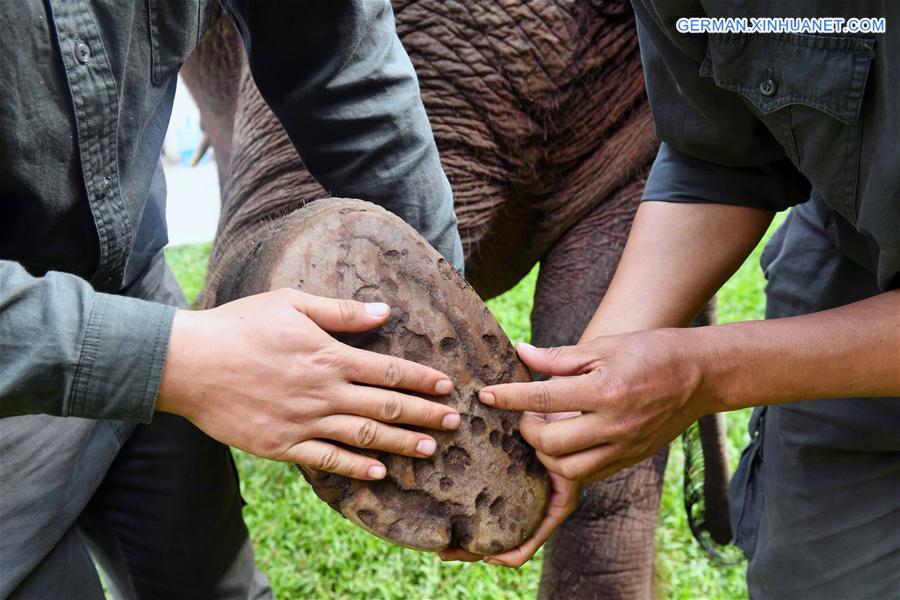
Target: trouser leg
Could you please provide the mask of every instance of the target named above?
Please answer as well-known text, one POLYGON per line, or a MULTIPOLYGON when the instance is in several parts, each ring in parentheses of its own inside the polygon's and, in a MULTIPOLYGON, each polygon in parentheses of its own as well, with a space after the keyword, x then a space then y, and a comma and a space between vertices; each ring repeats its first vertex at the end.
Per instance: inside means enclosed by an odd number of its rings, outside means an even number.
POLYGON ((91 557, 76 528, 70 528, 42 560, 40 569, 32 571, 24 580, 20 582, 11 598, 18 600, 63 600, 67 599, 80 600, 103 599, 104 595, 98 575, 92 564, 91 557), (53 573, 52 577, 44 576, 48 573, 53 573))
MULTIPOLYGON (((2 436, 0 469, 5 490, 16 490, 2 506, 2 565, 15 564, 10 576, 0 573, 1 596, 25 582, 42 590, 67 577, 79 575, 86 581, 97 577, 91 562, 84 560, 86 546, 102 566, 115 597, 166 598, 245 598, 272 596, 265 577, 255 569, 253 553, 242 517, 237 475, 228 448, 210 438, 181 417, 159 413, 149 425, 36 416, 1 420, 0 427, 12 434, 2 436), (56 560, 53 551, 61 540, 82 540, 81 551, 67 550, 79 563, 56 560)), ((170 271, 159 259, 126 294, 183 307, 187 304, 170 271)), ((76 592, 70 597, 91 597, 76 592)))
POLYGON ((186 420, 174 415, 158 414, 150 425, 138 427, 123 446, 78 522, 79 527, 117 597, 130 598, 223 598, 246 597, 248 589, 220 589, 219 581, 230 579, 230 585, 249 585, 253 575, 253 560, 239 564, 245 573, 230 577, 229 571, 241 551, 253 551, 245 543, 249 538, 242 519, 238 483, 228 448, 208 437, 186 420))
MULTIPOLYGON (((751 424, 756 436, 744 455, 732 485, 733 523, 738 542, 749 556, 747 580, 751 598, 881 598, 900 597, 900 398, 849 398, 774 405, 756 410, 751 424)), ((795 209, 764 252, 763 265, 767 275, 767 318, 795 316, 847 304, 879 293, 874 275, 842 256, 829 238, 827 220, 812 203, 795 209)))
POLYGON ((40 414, 0 419, 0 597, 65 598, 95 598, 97 574, 75 528, 75 522, 99 485, 132 425, 103 421, 70 418, 65 419, 40 414), (49 593, 64 583, 68 591, 60 596, 49 593))

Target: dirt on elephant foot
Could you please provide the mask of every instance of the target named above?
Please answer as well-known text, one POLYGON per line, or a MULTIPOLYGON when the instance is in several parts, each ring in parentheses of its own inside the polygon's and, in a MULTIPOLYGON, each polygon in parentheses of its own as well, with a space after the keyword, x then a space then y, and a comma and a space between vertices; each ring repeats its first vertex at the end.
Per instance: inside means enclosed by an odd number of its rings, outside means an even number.
POLYGON ((342 335, 338 339, 355 346, 411 360, 439 369, 450 376, 456 388, 448 398, 428 398, 450 404, 460 412, 463 421, 456 432, 429 431, 439 445, 432 458, 418 459, 372 452, 387 466, 387 478, 372 483, 306 469, 301 469, 319 497, 356 524, 382 538, 412 548, 433 551, 456 545, 479 554, 494 554, 517 546, 534 531, 544 514, 549 494, 549 477, 517 430, 518 415, 482 405, 476 396, 483 385, 531 380, 496 320, 469 284, 422 238, 399 218, 372 204, 356 200, 329 199, 316 201, 280 220, 257 242, 241 272, 235 295, 242 296, 286 286, 323 296, 387 302, 393 315, 381 328, 362 334, 342 335))

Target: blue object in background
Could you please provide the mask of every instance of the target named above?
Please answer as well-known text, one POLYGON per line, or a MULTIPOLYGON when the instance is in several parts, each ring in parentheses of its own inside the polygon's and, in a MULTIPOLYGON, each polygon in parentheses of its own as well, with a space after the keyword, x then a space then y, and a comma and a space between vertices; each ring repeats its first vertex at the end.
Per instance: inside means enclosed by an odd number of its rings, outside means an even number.
MULTIPOLYGON (((194 118, 189 114, 184 116, 183 120, 175 129, 175 136, 178 160, 178 164, 182 166, 189 166, 199 147, 202 142, 204 135, 200 126, 198 118, 194 118)), ((201 159, 198 164, 202 164, 210 160, 211 153, 207 152, 201 159)))

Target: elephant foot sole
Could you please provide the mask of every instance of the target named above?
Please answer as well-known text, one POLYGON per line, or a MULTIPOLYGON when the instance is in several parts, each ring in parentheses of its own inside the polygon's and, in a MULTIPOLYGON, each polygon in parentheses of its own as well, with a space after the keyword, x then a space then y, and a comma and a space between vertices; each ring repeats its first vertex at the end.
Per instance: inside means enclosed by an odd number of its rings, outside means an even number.
POLYGON ((356 200, 331 199, 315 201, 274 223, 251 251, 242 272, 239 296, 285 287, 321 296, 387 303, 393 314, 383 326, 365 333, 336 335, 341 341, 357 347, 418 362, 445 372, 456 386, 450 397, 428 399, 448 403, 461 413, 461 425, 456 432, 429 431, 439 446, 430 458, 411 458, 368 451, 387 466, 387 477, 380 481, 360 481, 306 468, 301 470, 319 496, 357 525, 389 541, 417 549, 433 551, 454 545, 479 554, 495 554, 518 546, 534 531, 544 514, 549 495, 549 477, 517 430, 518 414, 485 406, 477 400, 479 388, 490 384, 530 380, 529 372, 519 361, 510 342, 479 296, 454 268, 406 223, 378 206, 356 200))

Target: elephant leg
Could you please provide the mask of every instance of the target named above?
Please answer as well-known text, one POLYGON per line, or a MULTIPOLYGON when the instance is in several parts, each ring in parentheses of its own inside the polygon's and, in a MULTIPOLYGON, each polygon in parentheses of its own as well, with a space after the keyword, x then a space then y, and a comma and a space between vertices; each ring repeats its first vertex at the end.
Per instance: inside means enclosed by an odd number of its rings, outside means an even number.
MULTIPOLYGON (((584 490, 579 508, 557 531, 546 546, 540 592, 540 598, 645 598, 653 596, 654 545, 663 477, 669 449, 665 447, 652 457, 584 490)), ((534 343, 541 346, 571 345, 578 340, 609 284, 624 246, 643 186, 642 181, 634 181, 602 204, 563 236, 542 260, 532 317, 534 343)))
POLYGON ((626 599, 644 599, 654 597, 654 544, 663 478, 668 456, 668 445, 647 460, 621 471, 609 478, 586 487, 583 491, 579 508, 556 532, 545 546, 543 568, 539 591, 539 599, 621 598, 626 599))

